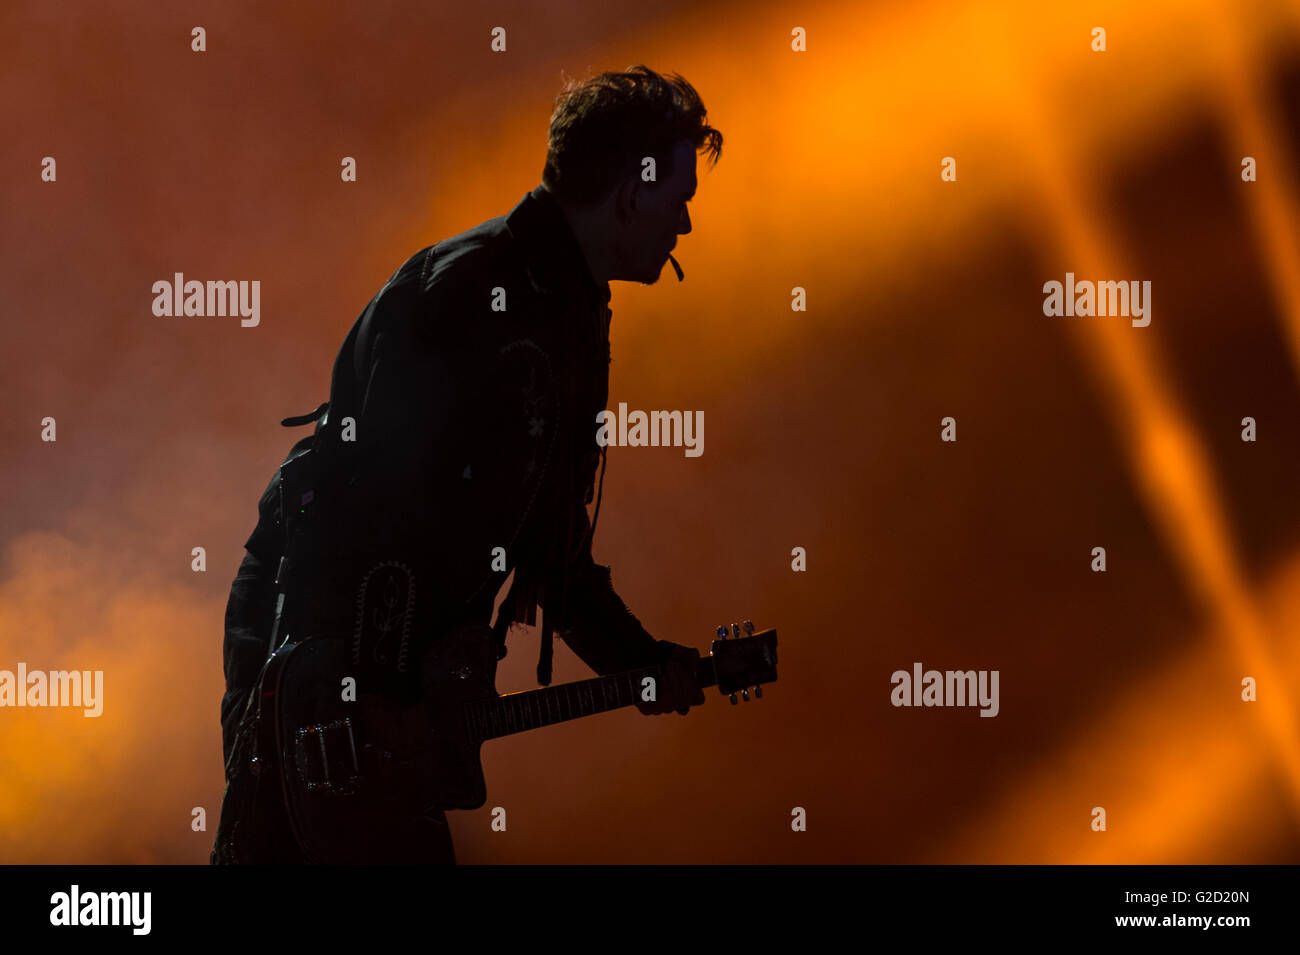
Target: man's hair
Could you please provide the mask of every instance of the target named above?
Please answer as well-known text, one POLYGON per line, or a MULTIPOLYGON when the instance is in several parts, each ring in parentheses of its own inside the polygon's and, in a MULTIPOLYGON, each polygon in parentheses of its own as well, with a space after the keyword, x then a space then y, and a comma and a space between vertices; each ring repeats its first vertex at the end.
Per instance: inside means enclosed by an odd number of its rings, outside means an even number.
POLYGON ((541 182, 544 187, 559 199, 581 207, 596 203, 647 156, 655 157, 658 181, 674 174, 671 149, 685 139, 698 151, 707 148, 711 167, 721 155, 722 133, 707 124, 705 107, 695 88, 677 73, 666 78, 638 63, 624 72, 606 72, 583 81, 570 80, 556 99, 549 129, 548 150, 541 182))

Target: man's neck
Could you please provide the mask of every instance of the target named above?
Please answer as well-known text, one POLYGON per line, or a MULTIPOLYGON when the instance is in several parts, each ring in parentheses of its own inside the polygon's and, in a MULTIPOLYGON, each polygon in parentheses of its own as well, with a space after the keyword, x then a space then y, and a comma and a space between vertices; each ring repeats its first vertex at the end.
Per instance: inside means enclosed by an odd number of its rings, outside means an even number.
POLYGON ((557 199, 556 201, 577 241, 592 277, 598 287, 606 285, 613 278, 614 264, 610 256, 611 244, 605 234, 603 224, 609 221, 603 205, 584 209, 571 206, 557 199))

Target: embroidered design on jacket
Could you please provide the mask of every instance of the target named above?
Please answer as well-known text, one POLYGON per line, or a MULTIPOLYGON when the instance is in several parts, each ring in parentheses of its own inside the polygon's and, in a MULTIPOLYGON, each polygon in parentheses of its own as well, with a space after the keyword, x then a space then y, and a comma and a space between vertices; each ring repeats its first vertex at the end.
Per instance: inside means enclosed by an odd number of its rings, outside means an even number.
POLYGON ((394 650, 397 655, 397 672, 407 672, 407 661, 415 595, 414 575, 408 566, 396 561, 384 561, 375 565, 367 574, 358 589, 357 612, 352 644, 352 659, 355 666, 361 666, 362 647, 366 646, 372 660, 382 666, 388 665, 394 650))

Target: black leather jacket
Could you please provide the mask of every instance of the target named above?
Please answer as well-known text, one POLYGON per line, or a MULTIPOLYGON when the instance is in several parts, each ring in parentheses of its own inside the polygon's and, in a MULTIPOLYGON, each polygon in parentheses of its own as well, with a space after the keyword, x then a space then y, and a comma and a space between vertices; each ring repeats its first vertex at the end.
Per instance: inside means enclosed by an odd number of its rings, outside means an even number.
MULTIPOLYGON (((414 574, 413 657, 445 628, 463 622, 489 623, 496 595, 511 569, 515 578, 498 622, 499 638, 514 619, 533 623, 540 605, 543 637, 539 682, 550 680, 550 634, 557 631, 585 663, 601 674, 663 662, 675 645, 652 638, 613 590, 608 568, 593 562, 588 511, 603 456, 595 441, 597 412, 606 407, 608 392, 610 290, 594 283, 577 241, 553 198, 539 185, 509 212, 415 253, 394 273, 353 324, 335 363, 328 412, 295 451, 312 444, 330 451, 333 470, 348 480, 329 515, 330 541, 308 586, 312 621, 296 625, 350 630, 360 581, 377 563, 397 559, 414 574), (506 570, 494 569, 494 548, 504 548, 506 570)), ((223 745, 228 758, 241 711, 266 657, 277 595, 274 579, 285 541, 277 470, 259 504, 259 515, 227 604, 224 651, 227 690, 222 705, 223 745)))

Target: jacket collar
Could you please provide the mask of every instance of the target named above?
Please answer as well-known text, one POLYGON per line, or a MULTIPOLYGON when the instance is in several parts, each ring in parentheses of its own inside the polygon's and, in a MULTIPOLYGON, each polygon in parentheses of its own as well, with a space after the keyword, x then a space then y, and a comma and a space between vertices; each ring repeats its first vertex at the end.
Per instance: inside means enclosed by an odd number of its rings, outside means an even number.
POLYGON ((555 198, 542 186, 538 185, 522 199, 506 217, 506 227, 522 244, 525 250, 525 267, 531 282, 540 290, 551 292, 577 290, 600 306, 607 306, 611 296, 608 282, 598 284, 593 277, 577 239, 555 198))

